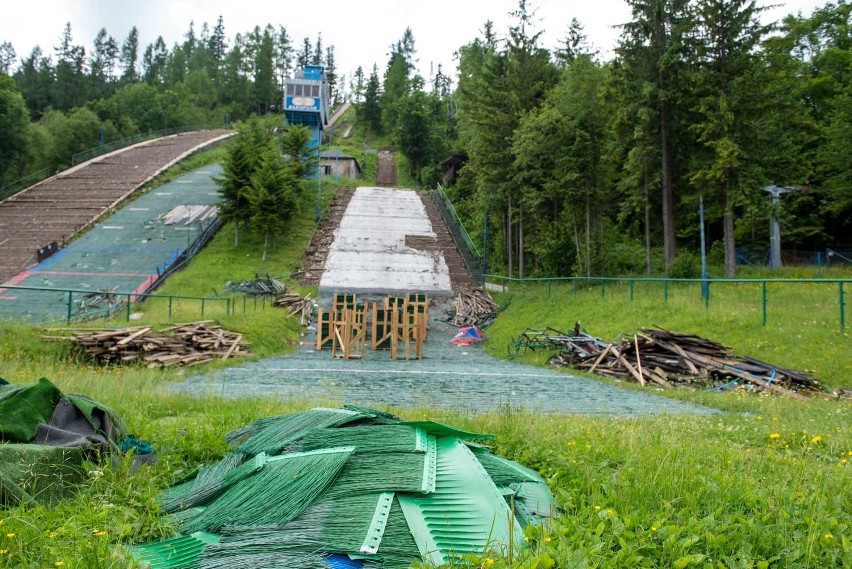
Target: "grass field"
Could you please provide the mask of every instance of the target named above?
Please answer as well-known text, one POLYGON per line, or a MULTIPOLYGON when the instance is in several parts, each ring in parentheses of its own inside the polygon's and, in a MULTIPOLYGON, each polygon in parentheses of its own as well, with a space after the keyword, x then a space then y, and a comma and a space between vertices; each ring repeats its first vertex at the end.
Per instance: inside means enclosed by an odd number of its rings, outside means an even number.
MULTIPOLYGON (((510 560, 491 553, 456 566, 541 568, 630 567, 687 568, 805 568, 852 567, 852 406, 843 400, 815 398, 804 402, 746 394, 676 390, 665 394, 716 408, 721 412, 708 416, 617 417, 543 416, 508 407, 494 413, 468 416, 422 408, 400 411, 407 418, 427 417, 473 430, 497 433, 496 450, 539 470, 548 479, 562 509, 556 518, 527 534, 529 549, 510 560)), ((120 546, 170 535, 174 526, 160 516, 156 492, 198 465, 218 459, 228 450, 222 435, 256 418, 334 402, 244 398, 235 401, 170 394, 164 386, 189 372, 175 369, 153 370, 131 366, 104 368, 86 362, 62 344, 42 343, 38 328, 0 323, 0 377, 24 383, 46 375, 65 392, 89 394, 117 411, 133 434, 154 444, 158 463, 134 472, 128 460, 85 466, 85 482, 58 505, 0 509, 0 568, 133 568, 120 546)), ((633 302, 626 287, 611 286, 601 296, 599 288, 577 291, 528 287, 526 293, 498 295, 505 308, 487 334, 486 350, 504 358, 508 341, 526 327, 570 328, 578 319, 589 332, 607 339, 652 324, 709 336, 743 352, 786 365, 810 369, 829 386, 849 386, 852 351, 848 333, 840 336, 833 315, 831 292, 805 288, 790 294, 772 290, 767 327, 761 325, 754 289, 715 290, 708 310, 690 289, 673 290, 666 305, 657 290, 635 288, 633 302)), ((248 279, 256 274, 286 275, 295 269, 313 229, 314 186, 310 186, 300 220, 278 240, 265 263, 260 260, 260 238, 244 235, 235 247, 232 228, 226 226, 200 255, 156 292, 205 296, 223 289, 226 280, 248 279)), ((289 351, 299 339, 301 329, 284 311, 261 307, 229 316, 213 314, 227 327, 244 332, 256 357, 289 351)), ((166 306, 148 301, 134 309, 144 313, 142 322, 158 323, 167 321, 166 306)), ((201 316, 189 303, 179 308, 181 320, 201 316)), ((543 366, 542 355, 531 354, 521 360, 543 366)))

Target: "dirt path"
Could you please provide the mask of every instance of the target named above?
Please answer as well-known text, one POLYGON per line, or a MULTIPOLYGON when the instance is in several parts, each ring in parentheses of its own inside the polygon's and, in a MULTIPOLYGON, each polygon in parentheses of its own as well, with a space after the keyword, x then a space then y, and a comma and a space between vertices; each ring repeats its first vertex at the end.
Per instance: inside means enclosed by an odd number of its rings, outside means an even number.
POLYGON ((378 160, 376 180, 377 186, 384 187, 396 187, 397 183, 397 171, 395 159, 392 151, 385 149, 378 150, 378 160))

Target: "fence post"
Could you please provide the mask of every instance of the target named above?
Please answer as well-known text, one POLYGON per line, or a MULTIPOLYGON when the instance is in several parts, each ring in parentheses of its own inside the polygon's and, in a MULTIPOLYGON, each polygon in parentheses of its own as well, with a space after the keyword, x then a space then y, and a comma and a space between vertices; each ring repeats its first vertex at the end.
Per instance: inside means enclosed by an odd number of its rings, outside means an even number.
POLYGON ((764 279, 762 282, 762 325, 765 326, 767 322, 767 284, 764 279))
POLYGON ((168 302, 168 317, 170 321, 172 317, 172 305, 173 297, 169 295, 168 302))
POLYGON ((72 298, 73 294, 72 291, 68 291, 68 297, 66 311, 66 324, 70 324, 71 317, 72 311, 72 298))
POLYGON ((231 300, 232 299, 228 298, 226 300, 226 315, 230 315, 231 313, 231 300))
POLYGON ((838 282, 839 288, 839 308, 840 330, 842 334, 845 330, 845 311, 844 288, 844 284, 843 280, 838 282))
POLYGON ((668 286, 669 282, 667 277, 666 277, 663 282, 664 282, 664 303, 667 304, 668 302, 668 286))
POLYGON ((634 299, 634 282, 633 278, 628 280, 629 292, 631 303, 634 299))
POLYGON ((547 282, 547 298, 550 299, 551 295, 551 282, 549 279, 547 282))
POLYGON ((705 280, 702 284, 705 309, 709 309, 710 295, 710 280, 705 280))
POLYGON ((127 294, 126 313, 126 321, 130 322, 131 306, 131 294, 127 294))
POLYGON ((201 314, 202 318, 204 316, 205 306, 205 300, 203 297, 201 300, 201 314))
POLYGON ((243 312, 245 315, 246 311, 246 296, 244 293, 243 298, 243 312))
POLYGON ((601 298, 604 298, 605 294, 605 281, 603 278, 600 280, 601 288, 601 298))

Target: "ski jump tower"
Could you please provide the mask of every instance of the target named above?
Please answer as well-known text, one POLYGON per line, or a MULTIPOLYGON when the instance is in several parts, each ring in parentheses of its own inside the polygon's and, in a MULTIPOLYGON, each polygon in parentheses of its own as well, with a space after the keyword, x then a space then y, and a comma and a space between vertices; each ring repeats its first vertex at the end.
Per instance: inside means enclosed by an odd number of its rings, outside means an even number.
POLYGON ((285 116, 288 123, 302 125, 308 128, 311 133, 311 148, 318 148, 321 144, 321 134, 328 122, 329 114, 329 91, 324 67, 317 65, 307 65, 301 71, 297 71, 294 77, 285 79, 285 116))
POLYGON ((321 218, 321 171, 319 167, 322 138, 322 132, 328 123, 329 113, 329 91, 324 67, 317 65, 306 65, 301 71, 297 71, 294 77, 285 79, 285 101, 284 110, 287 123, 293 125, 301 125, 307 127, 311 133, 310 148, 316 150, 317 156, 315 172, 310 172, 307 176, 316 175, 317 179, 317 195, 316 220, 321 218))

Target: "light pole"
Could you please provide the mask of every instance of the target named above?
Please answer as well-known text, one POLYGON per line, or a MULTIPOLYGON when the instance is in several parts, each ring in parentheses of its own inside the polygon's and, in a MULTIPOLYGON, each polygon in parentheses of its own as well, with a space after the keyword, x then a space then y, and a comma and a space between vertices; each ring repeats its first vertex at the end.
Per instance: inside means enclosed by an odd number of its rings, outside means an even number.
POLYGON ((321 152, 322 134, 319 130, 319 139, 317 147, 317 166, 316 164, 317 172, 317 197, 316 216, 316 220, 319 221, 321 217, 321 152))
POLYGON ((772 200, 773 208, 770 215, 770 268, 778 268, 782 266, 781 257, 780 234, 780 228, 776 213, 777 206, 780 202, 780 195, 787 193, 802 190, 802 186, 778 186, 772 185, 764 188, 764 191, 769 192, 772 200))

